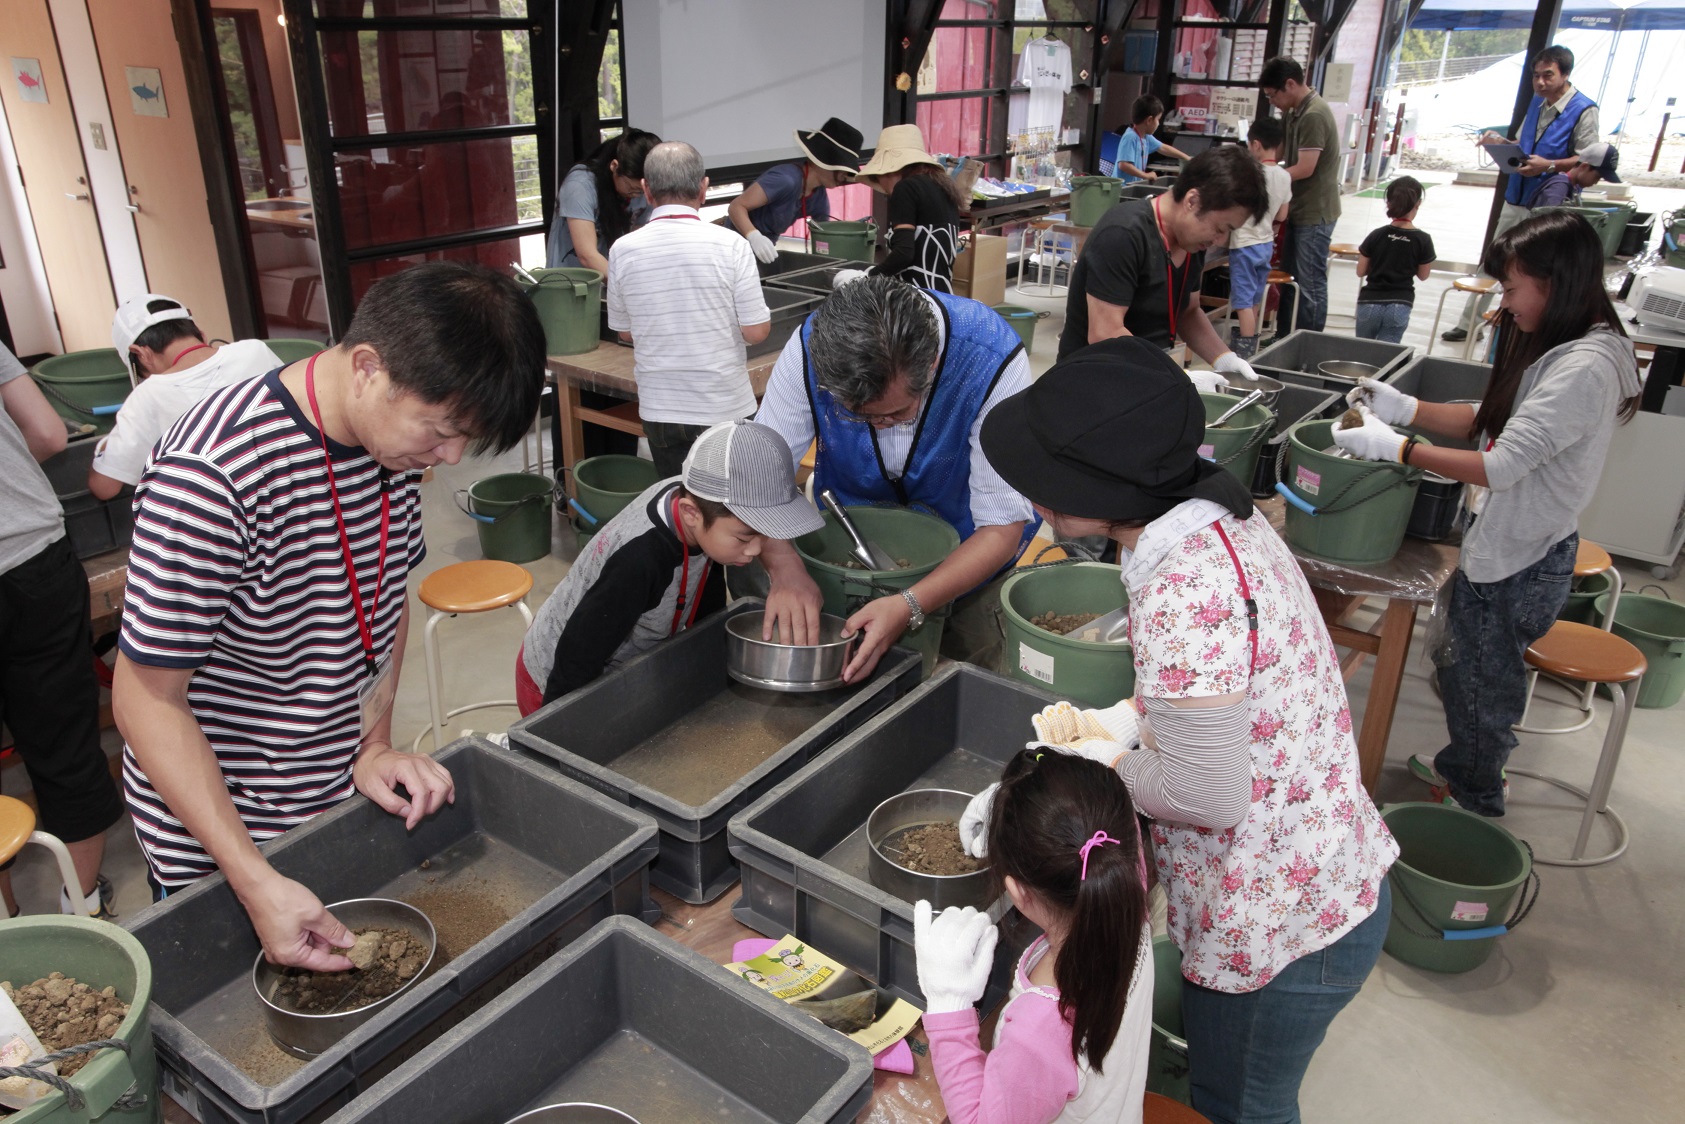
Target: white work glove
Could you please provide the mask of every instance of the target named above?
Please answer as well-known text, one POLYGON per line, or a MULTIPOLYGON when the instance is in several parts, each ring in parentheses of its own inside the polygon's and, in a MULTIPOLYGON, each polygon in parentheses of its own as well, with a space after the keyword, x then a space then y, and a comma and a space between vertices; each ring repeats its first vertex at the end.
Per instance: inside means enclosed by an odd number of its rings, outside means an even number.
POLYGON ((998 932, 986 913, 981 913, 973 907, 950 907, 934 918, 932 904, 927 899, 916 902, 914 914, 915 948, 918 982, 925 999, 925 1011, 932 1014, 956 1012, 971 1008, 983 996, 992 967, 998 932))
POLYGON ((959 820, 957 825, 963 848, 970 857, 981 859, 986 857, 987 843, 992 806, 999 788, 998 780, 973 797, 959 820))
POLYGON ((1398 462, 1402 450, 1408 439, 1397 432, 1365 407, 1359 406, 1364 420, 1361 426, 1342 430, 1336 422, 1332 432, 1335 445, 1359 459, 1398 462))
POLYGON ((1120 754, 1139 743, 1138 722, 1132 700, 1126 699, 1111 707, 1103 709, 1080 709, 1065 700, 1048 706, 1031 719, 1038 740, 1027 745, 1032 748, 1039 746, 1055 749, 1110 765, 1120 754))
POLYGON ((856 269, 844 269, 838 271, 833 277, 832 286, 834 290, 838 290, 855 281, 862 279, 868 275, 868 271, 856 269))
POLYGON ((1224 353, 1217 358, 1213 364, 1213 369, 1218 372, 1230 375, 1236 375, 1251 381, 1256 381, 1259 377, 1250 364, 1244 359, 1230 351, 1224 353))
POLYGON ((1228 380, 1214 371, 1189 369, 1185 372, 1198 391, 1205 393, 1217 393, 1229 386, 1228 380))
POLYGON ((1349 405, 1355 407, 1366 407, 1378 418, 1389 425, 1406 426, 1412 423, 1418 410, 1420 402, 1418 398, 1405 394, 1389 384, 1367 377, 1359 378, 1357 387, 1347 394, 1346 399, 1349 405))
POLYGON ((758 230, 752 230, 747 236, 748 243, 755 256, 761 263, 770 264, 776 261, 778 252, 775 243, 769 238, 758 230))

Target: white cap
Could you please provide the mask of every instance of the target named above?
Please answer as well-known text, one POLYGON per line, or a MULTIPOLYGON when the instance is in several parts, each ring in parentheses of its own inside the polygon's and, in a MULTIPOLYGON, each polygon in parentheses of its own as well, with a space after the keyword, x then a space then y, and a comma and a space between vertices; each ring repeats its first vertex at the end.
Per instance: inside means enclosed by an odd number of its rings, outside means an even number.
POLYGON ((127 361, 128 349, 143 332, 156 324, 175 319, 191 319, 191 312, 173 298, 158 294, 148 293, 123 302, 118 308, 114 317, 112 331, 113 344, 121 357, 127 361), (148 306, 154 301, 172 301, 178 306, 154 312, 148 311, 148 306))
POLYGON ((731 513, 759 534, 787 541, 819 530, 825 525, 822 517, 795 486, 795 470, 790 447, 773 429, 750 420, 719 423, 696 438, 683 464, 683 484, 693 496, 725 504, 731 513))

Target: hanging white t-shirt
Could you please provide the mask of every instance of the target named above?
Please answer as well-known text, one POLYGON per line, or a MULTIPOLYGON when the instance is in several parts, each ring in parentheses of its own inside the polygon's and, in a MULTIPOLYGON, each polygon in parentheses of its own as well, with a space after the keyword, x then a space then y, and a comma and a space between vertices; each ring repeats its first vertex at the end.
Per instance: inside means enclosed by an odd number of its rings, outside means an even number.
POLYGON ((151 375, 143 381, 124 400, 111 433, 97 447, 92 465, 94 471, 128 485, 138 484, 153 447, 185 412, 215 390, 256 377, 283 366, 282 360, 259 338, 224 344, 206 361, 176 373, 151 375))
POLYGON ((1063 40, 1043 38, 1029 40, 1021 53, 1017 81, 1019 86, 1028 86, 1028 95, 1013 95, 1009 107, 1009 131, 1014 134, 1039 129, 1059 130, 1062 122, 1065 98, 1072 88, 1072 65, 1070 48, 1063 40))

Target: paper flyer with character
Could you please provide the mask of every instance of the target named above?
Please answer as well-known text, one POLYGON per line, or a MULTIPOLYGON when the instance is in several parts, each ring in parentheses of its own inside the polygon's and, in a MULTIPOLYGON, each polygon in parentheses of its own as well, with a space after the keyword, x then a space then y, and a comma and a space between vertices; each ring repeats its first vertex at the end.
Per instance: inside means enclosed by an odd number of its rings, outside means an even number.
POLYGON ((787 934, 765 953, 745 961, 726 965, 727 969, 772 995, 839 1031, 875 1055, 895 1044, 909 1033, 920 1017, 920 1010, 904 1000, 882 993, 868 980, 787 934))

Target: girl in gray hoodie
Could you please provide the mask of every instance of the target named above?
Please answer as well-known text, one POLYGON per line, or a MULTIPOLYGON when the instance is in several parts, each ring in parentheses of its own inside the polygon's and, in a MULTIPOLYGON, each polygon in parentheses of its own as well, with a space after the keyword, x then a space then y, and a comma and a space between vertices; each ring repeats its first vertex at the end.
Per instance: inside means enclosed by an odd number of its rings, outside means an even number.
POLYGON ((1567 599, 1578 545, 1577 519, 1595 491, 1615 426, 1634 416, 1641 391, 1632 345, 1603 286, 1603 248, 1586 220, 1567 212, 1547 212, 1530 217, 1493 241, 1482 267, 1503 282, 1500 339, 1491 382, 1479 407, 1423 402, 1366 378, 1352 396, 1369 414, 1363 426, 1336 432, 1335 441, 1358 457, 1398 460, 1469 484, 1471 521, 1451 585, 1447 646, 1435 656, 1450 738, 1438 755, 1416 754, 1410 771, 1467 810, 1494 817, 1504 814, 1503 766, 1517 741, 1511 727, 1522 718, 1526 699, 1525 649, 1548 630, 1567 599), (1395 433, 1394 424, 1473 441, 1474 450, 1435 447, 1395 433))

